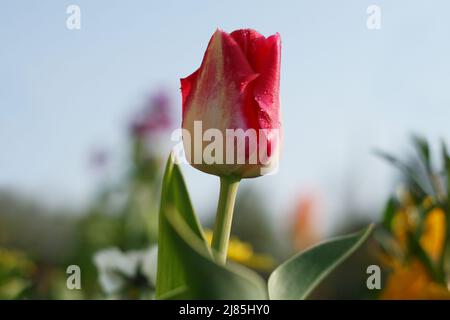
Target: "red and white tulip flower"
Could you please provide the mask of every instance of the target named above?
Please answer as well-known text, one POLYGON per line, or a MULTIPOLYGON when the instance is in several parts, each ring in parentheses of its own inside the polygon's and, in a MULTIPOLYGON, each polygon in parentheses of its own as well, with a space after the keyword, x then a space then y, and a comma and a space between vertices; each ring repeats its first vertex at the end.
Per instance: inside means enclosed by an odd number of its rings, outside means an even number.
POLYGON ((199 69, 181 81, 183 121, 182 122, 184 147, 187 159, 194 167, 207 173, 225 177, 247 178, 256 177, 270 172, 277 164, 279 150, 281 142, 280 135, 281 126, 279 89, 280 81, 281 41, 278 33, 267 38, 252 29, 243 29, 228 33, 218 30, 214 33, 209 43, 199 69), (208 134, 208 130, 218 132, 224 139, 220 143, 216 134, 208 134), (192 137, 199 134, 204 138, 199 142, 193 141, 192 137), (211 153, 216 156, 211 160, 207 155, 211 153))

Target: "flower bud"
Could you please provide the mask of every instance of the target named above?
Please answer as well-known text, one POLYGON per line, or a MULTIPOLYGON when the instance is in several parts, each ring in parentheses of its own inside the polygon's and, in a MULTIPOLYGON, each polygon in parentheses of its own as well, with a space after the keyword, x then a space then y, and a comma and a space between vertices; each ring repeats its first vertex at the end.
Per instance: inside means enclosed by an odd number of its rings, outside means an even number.
POLYGON ((201 171, 220 176, 234 176, 238 178, 248 178, 260 176, 269 173, 277 166, 281 139, 281 127, 279 94, 281 43, 278 33, 267 38, 252 29, 236 30, 230 34, 219 30, 214 33, 205 52, 200 68, 188 77, 181 79, 183 140, 186 157, 189 163, 201 171))

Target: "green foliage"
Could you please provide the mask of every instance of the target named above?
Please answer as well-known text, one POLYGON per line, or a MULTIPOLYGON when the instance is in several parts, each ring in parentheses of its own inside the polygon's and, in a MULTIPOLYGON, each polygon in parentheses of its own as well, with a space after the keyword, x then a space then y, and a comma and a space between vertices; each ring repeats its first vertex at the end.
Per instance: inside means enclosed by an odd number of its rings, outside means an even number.
POLYGON ((176 298, 195 299, 262 299, 266 297, 266 288, 261 278, 255 273, 243 267, 234 265, 223 266, 216 263, 213 259, 203 234, 202 229, 195 215, 179 168, 170 156, 168 161, 164 177, 159 221, 158 264, 156 295, 158 299, 172 299, 176 298))
POLYGON ((329 274, 341 263, 363 244, 368 237, 374 227, 370 226, 364 230, 352 235, 343 236, 318 245, 297 255, 280 265, 272 274, 269 279, 269 295, 271 299, 306 299, 324 278, 329 274))
POLYGON ((441 168, 437 167, 429 144, 424 137, 413 136, 412 143, 416 155, 408 161, 402 161, 395 157, 383 152, 378 152, 382 157, 400 169, 403 173, 402 180, 403 193, 399 199, 391 198, 385 209, 382 224, 384 230, 377 235, 379 243, 388 255, 402 261, 417 259, 424 265, 428 272, 437 283, 446 284, 448 278, 446 265, 450 259, 449 253, 450 231, 450 160, 445 143, 441 143, 441 168), (425 221, 429 214, 435 209, 442 210, 445 214, 446 229, 442 252, 437 260, 431 258, 420 241, 426 230, 425 221), (395 216, 401 218, 402 213, 408 222, 401 229, 405 237, 406 246, 401 244, 394 226, 395 216))
MULTIPOLYGON (((174 162, 171 155, 168 160, 163 182, 159 223, 159 236, 158 245, 159 249, 156 297, 160 299, 263 299, 267 298, 267 291, 265 283, 257 274, 243 267, 229 263, 225 266, 215 262, 203 235, 202 228, 197 219, 193 210, 184 181, 178 166, 174 162)), ((373 227, 369 227, 358 234, 342 237, 322 244, 294 257, 283 264, 271 275, 269 282, 270 297, 274 299, 303 299, 333 270, 362 244, 368 237, 373 227)))

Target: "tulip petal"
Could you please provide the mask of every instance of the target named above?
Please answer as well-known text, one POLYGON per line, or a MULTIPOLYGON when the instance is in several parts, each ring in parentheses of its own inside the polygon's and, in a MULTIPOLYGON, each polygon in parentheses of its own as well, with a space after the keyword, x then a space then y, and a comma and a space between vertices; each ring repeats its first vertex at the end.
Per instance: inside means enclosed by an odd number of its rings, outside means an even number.
POLYGON ((211 114, 211 119, 217 118, 217 114, 225 116, 221 118, 222 126, 215 122, 214 127, 221 129, 224 128, 239 128, 246 124, 239 121, 233 121, 237 119, 243 120, 241 116, 236 117, 236 115, 241 113, 240 107, 242 98, 242 93, 248 84, 259 76, 254 71, 236 41, 225 32, 217 30, 212 37, 209 43, 201 65, 199 69, 189 76, 181 80, 181 86, 183 105, 183 116, 184 120, 188 115, 195 118, 190 120, 201 120, 208 116, 208 113, 215 113, 215 117, 211 114), (191 114, 190 110, 193 105, 195 110, 192 110, 196 115, 191 114))
POLYGON ((180 79, 181 84, 182 100, 182 112, 184 115, 185 109, 185 107, 188 103, 188 99, 193 86, 194 86, 197 78, 198 70, 193 73, 187 77, 185 78, 180 79))
POLYGON ((253 82, 252 95, 248 95, 248 99, 254 99, 257 105, 249 101, 246 105, 252 107, 246 109, 247 118, 252 119, 258 123, 253 123, 252 128, 280 128, 279 109, 279 73, 281 57, 281 41, 278 33, 267 38, 255 31, 248 29, 234 31, 231 35, 236 41, 247 58, 252 67, 260 76, 253 82))
MULTIPOLYGON (((247 88, 246 101, 243 105, 243 111, 249 127, 256 129, 280 129, 281 125, 280 116, 279 85, 279 74, 281 58, 281 41, 278 33, 267 38, 255 31, 248 29, 234 31, 231 35, 236 41, 247 58, 252 67, 260 76, 247 88)), ((265 137, 267 144, 267 155, 271 156, 274 150, 278 148, 280 136, 268 133, 265 137)))

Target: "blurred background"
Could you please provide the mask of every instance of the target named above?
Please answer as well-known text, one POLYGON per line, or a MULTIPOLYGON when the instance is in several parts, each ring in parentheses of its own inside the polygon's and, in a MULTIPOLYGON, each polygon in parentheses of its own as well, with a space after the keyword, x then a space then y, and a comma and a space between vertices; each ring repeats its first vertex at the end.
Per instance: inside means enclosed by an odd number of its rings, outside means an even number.
MULTIPOLYGON (((279 32, 282 39, 281 99, 285 142, 279 170, 275 175, 242 181, 233 228, 235 259, 265 275, 285 258, 330 236, 352 230, 371 221, 378 221, 386 202, 401 180, 397 171, 375 155, 374 150, 381 149, 408 158, 410 134, 418 133, 429 138, 431 150, 437 150, 440 140, 450 138, 450 96, 447 86, 450 81, 449 3, 445 1, 397 0, 294 1, 284 4, 274 1, 181 2, 171 1, 49 1, 2 1, 0 10, 0 298, 151 298, 154 285, 154 266, 144 265, 154 259, 161 174, 170 149, 176 144, 169 137, 181 122, 181 100, 179 79, 188 75, 198 68, 210 37, 217 27, 229 32, 241 28, 253 28, 265 35, 279 32), (67 290, 66 285, 66 266, 75 264, 81 267, 83 274, 83 290, 67 290), (369 29, 367 8, 375 3, 381 10, 381 29, 369 29), (70 30, 66 25, 70 4, 80 7, 80 29, 70 30)), ((183 164, 182 169, 196 210, 205 226, 212 227, 218 195, 219 180, 183 164)), ((347 292, 337 292, 331 288, 321 288, 319 297, 371 297, 356 286, 347 292)), ((368 261, 374 257, 368 255, 356 258, 368 261)), ((354 278, 366 276, 364 268, 354 278)), ((344 266, 341 273, 350 277, 344 266)))

